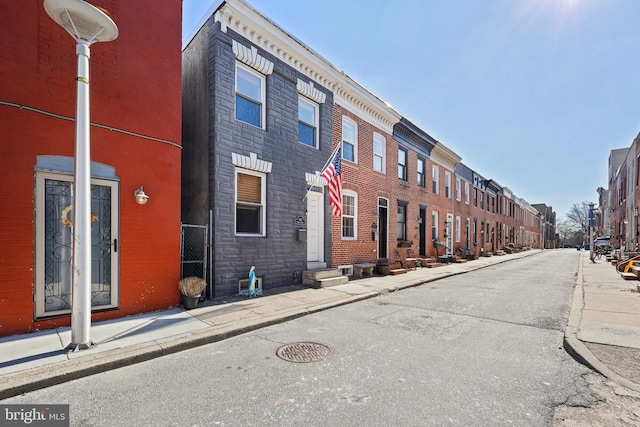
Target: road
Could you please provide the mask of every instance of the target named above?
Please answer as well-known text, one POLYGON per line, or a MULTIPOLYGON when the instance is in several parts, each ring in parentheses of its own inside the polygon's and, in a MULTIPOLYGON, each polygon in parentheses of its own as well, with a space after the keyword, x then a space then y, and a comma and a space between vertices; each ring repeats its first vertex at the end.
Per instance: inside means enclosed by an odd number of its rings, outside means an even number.
POLYGON ((556 408, 591 407, 603 399, 589 387, 590 370, 574 361, 562 348, 563 332, 567 320, 578 263, 578 251, 550 251, 358 303, 340 307, 202 347, 11 398, 2 403, 70 403, 72 426, 172 426, 201 425, 238 426, 504 426, 552 426, 556 408), (275 351, 285 343, 318 342, 332 349, 329 357, 310 363, 294 363, 280 359, 275 351))

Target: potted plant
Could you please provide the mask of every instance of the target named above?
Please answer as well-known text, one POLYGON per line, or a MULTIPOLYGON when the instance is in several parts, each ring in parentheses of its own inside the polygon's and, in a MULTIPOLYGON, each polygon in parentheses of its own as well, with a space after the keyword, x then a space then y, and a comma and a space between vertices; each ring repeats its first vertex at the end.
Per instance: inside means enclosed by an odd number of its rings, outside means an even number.
POLYGON ((179 288, 182 298, 181 298, 183 307, 188 310, 196 307, 199 299, 203 292, 206 286, 206 282, 204 279, 194 276, 189 276, 191 277, 184 278, 179 281, 179 288))

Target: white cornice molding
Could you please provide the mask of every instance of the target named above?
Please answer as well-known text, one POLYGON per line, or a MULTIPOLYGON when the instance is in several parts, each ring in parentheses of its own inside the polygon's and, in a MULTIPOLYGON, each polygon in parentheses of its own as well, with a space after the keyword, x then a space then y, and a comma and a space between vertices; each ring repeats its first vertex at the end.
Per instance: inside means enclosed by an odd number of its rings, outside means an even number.
POLYGON ((273 71, 274 64, 270 61, 258 54, 257 49, 255 46, 248 47, 241 44, 234 40, 232 40, 232 50, 237 60, 245 64, 259 72, 265 75, 270 75, 273 71))
POLYGON ((231 29, 259 47, 334 93, 334 102, 340 105, 388 134, 392 133, 393 125, 400 120, 401 115, 391 107, 357 83, 345 73, 337 70, 334 66, 308 47, 242 0, 228 0, 221 5, 214 15, 214 21, 220 22, 223 33, 231 29))
POLYGON ((270 173, 272 168, 272 164, 273 163, 258 159, 256 153, 251 152, 249 156, 246 156, 235 153, 232 153, 232 163, 238 167, 263 173, 270 173))
POLYGON ((450 169, 455 170, 456 166, 461 162, 462 158, 452 150, 439 141, 437 143, 431 152, 431 160, 436 162, 450 169))

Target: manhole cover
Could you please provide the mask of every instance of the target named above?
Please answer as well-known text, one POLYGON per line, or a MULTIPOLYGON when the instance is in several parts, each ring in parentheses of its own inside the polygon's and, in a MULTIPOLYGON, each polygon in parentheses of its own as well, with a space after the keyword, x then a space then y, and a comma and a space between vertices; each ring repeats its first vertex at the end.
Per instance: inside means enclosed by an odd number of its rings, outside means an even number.
POLYGON ((277 349, 276 354, 279 357, 284 360, 297 363, 303 363, 319 361, 331 355, 332 351, 328 346, 322 344, 310 342, 300 342, 284 345, 277 349))

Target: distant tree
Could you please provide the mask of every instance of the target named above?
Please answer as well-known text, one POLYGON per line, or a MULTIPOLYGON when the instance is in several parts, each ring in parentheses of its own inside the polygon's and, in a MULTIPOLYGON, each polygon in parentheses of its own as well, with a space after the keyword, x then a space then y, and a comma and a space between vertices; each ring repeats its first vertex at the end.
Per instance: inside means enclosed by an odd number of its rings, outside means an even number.
POLYGON ((569 229, 568 225, 566 220, 559 220, 556 224, 556 231, 558 234, 561 242, 566 243, 572 243, 570 236, 572 233, 569 229))
POLYGON ((580 203, 573 204, 566 216, 566 220, 564 221, 565 235, 570 242, 575 244, 586 243, 588 239, 589 223, 589 201, 584 201, 580 203))

